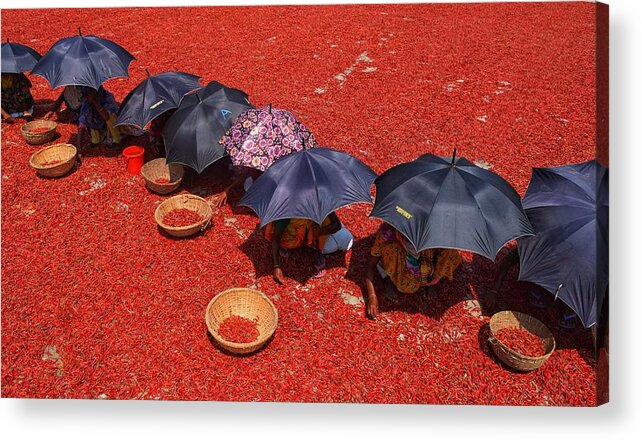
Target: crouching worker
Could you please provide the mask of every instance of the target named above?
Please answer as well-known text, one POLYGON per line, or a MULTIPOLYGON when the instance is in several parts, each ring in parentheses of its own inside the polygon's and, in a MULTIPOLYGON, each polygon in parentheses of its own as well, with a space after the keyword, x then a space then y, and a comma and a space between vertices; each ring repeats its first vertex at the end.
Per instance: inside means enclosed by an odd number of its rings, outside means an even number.
POLYGON ((123 126, 114 127, 118 111, 118 106, 113 95, 101 86, 99 90, 95 90, 89 87, 83 87, 83 102, 80 108, 78 120, 79 124, 79 128, 77 138, 78 146, 81 147, 82 132, 84 128, 89 132, 92 146, 96 146, 102 143, 106 144, 108 148, 115 148, 119 147, 124 136, 128 133, 128 129, 123 126))
POLYGON ((57 115, 61 108, 63 103, 64 103, 69 113, 69 118, 70 122, 76 122, 78 119, 80 109, 84 99, 82 86, 69 85, 64 87, 64 89, 56 100, 51 106, 49 111, 45 114, 44 119, 50 119, 55 115, 57 115))
POLYGON ((308 219, 287 219, 274 221, 266 226, 265 237, 272 242, 273 272, 273 278, 278 284, 283 284, 284 278, 281 266, 281 257, 287 258, 292 250, 303 246, 307 246, 316 250, 314 262, 314 278, 322 278, 325 274, 325 259, 324 255, 341 250, 346 252, 352 246, 353 238, 349 231, 343 227, 337 215, 333 212, 326 217, 321 226, 308 219))
POLYGON ((34 101, 30 90, 32 85, 28 78, 22 73, 1 73, 1 109, 2 117, 6 122, 10 123, 14 122, 16 118, 23 118, 27 120, 32 120, 34 101))
POLYGON ((452 280, 454 272, 461 262, 462 258, 458 251, 450 249, 432 249, 416 252, 413 245, 400 233, 391 226, 384 223, 378 232, 371 250, 371 255, 368 265, 365 280, 368 296, 366 312, 369 318, 376 319, 378 312, 378 301, 374 286, 375 273, 378 272, 384 280, 386 296, 392 300, 396 299, 398 292, 405 294, 413 294, 426 287, 431 294, 441 279, 445 278, 452 280))

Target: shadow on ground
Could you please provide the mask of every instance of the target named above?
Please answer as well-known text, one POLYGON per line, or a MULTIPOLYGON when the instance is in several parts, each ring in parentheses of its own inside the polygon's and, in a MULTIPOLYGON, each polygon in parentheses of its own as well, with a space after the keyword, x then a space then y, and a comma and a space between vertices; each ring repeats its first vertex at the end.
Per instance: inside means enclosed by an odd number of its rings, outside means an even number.
MULTIPOLYGON (((257 279, 266 276, 272 276, 273 271, 272 252, 271 243, 263 236, 263 230, 258 223, 250 235, 238 248, 247 255, 252 262, 257 279)), ((287 258, 281 257, 281 268, 286 278, 292 279, 301 284, 306 284, 312 277, 314 273, 314 264, 315 250, 307 247, 303 247, 298 249, 293 250, 287 258)), ((330 270, 334 268, 346 268, 346 252, 337 252, 326 256, 326 270, 330 270)))

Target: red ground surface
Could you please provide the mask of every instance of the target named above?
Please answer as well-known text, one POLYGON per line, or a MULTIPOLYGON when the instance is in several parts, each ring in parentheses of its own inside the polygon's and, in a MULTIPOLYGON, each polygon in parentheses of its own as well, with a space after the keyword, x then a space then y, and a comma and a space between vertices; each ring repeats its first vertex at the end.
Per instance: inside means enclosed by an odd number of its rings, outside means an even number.
MULTIPOLYGON (((358 204, 338 212, 357 239, 352 253, 331 257, 326 278, 310 281, 313 254, 299 253, 283 266, 288 282, 280 287, 271 280, 269 246, 257 230, 258 219, 247 209, 235 207, 241 191, 232 193, 231 204, 215 211, 212 228, 194 239, 174 240, 160 233, 154 221, 154 208, 167 197, 148 193, 140 176, 128 176, 122 157, 108 157, 102 148, 83 156, 82 165, 62 180, 39 179, 27 163, 34 150, 21 139, 20 124, 2 124, 2 397, 232 400, 537 405, 591 405, 595 403, 594 359, 589 332, 558 330, 555 309, 540 311, 528 307, 525 286, 508 278, 503 299, 511 308, 536 315, 554 331, 558 348, 542 368, 524 375, 501 366, 487 346, 488 319, 474 300, 491 282, 496 267, 490 261, 468 255, 453 282, 441 284, 434 298, 407 297, 396 305, 381 299, 382 318, 377 323, 365 319, 360 282, 378 220, 366 218, 370 207, 358 204), (270 345, 252 357, 234 357, 221 352, 208 335, 204 318, 205 306, 216 293, 234 286, 254 286, 271 297, 279 311, 279 326, 270 345)), ((372 5, 368 6, 2 11, 2 39, 25 43, 43 53, 59 38, 81 31, 115 40, 135 55, 130 78, 105 83, 119 101, 150 72, 179 69, 246 90, 255 106, 269 104, 293 111, 314 133, 320 144, 350 152, 379 172, 427 152, 449 156, 455 146, 463 157, 485 162, 524 194, 532 167, 557 165, 593 159, 595 123, 594 6, 587 3, 539 4, 372 5)), ((181 189, 208 197, 227 183, 222 167, 213 166, 200 177, 189 171, 181 189)), ((33 92, 39 106, 56 97, 44 80, 35 76, 33 92)), ((61 122, 57 141, 75 140, 76 126, 61 122)))

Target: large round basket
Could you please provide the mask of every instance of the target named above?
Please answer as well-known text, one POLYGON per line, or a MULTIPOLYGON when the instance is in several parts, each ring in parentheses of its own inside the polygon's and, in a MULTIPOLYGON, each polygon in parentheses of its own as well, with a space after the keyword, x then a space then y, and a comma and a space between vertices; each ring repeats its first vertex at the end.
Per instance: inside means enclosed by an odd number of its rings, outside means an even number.
POLYGON ((155 219, 158 225, 171 236, 178 237, 187 237, 205 229, 209 225, 213 212, 208 202, 203 198, 190 194, 182 194, 170 198, 166 200, 158 206, 155 212, 155 219), (163 222, 163 217, 168 213, 175 209, 188 209, 199 214, 201 221, 191 225, 179 227, 175 227, 167 225, 163 222))
POLYGON ((59 177, 68 173, 74 165, 77 151, 75 146, 68 144, 55 144, 43 148, 34 153, 30 159, 30 166, 35 169, 38 174, 44 177, 59 177))
POLYGON ((251 353, 262 348, 274 333, 278 322, 278 315, 277 310, 271 301, 261 292, 255 290, 243 288, 232 288, 216 295, 208 304, 205 317, 207 328, 218 344, 228 351, 239 354, 251 353), (219 334, 219 328, 224 320, 234 315, 256 321, 259 334, 257 340, 247 343, 236 343, 225 340, 219 334))
POLYGON ((37 145, 45 143, 53 139, 55 135, 57 125, 55 122, 46 120, 35 120, 37 121, 32 121, 25 124, 21 127, 21 131, 22 135, 27 142, 32 145, 37 145))
POLYGON ((490 329, 491 335, 490 342, 493 350, 499 359, 507 365, 516 370, 525 372, 534 370, 540 367, 548 359, 555 349, 555 340, 549 329, 541 322, 532 316, 522 313, 514 311, 502 311, 493 315, 490 320, 490 329), (496 333, 502 328, 521 328, 542 339, 544 344, 545 354, 539 357, 528 357, 508 347, 496 338, 496 333))
POLYGON ((147 162, 141 169, 141 174, 145 181, 147 188, 152 191, 161 194, 168 194, 174 191, 180 186, 184 173, 184 169, 182 165, 178 164, 171 164, 167 165, 165 162, 165 158, 159 158, 147 162), (157 183, 158 179, 164 179, 168 181, 167 183, 157 183))

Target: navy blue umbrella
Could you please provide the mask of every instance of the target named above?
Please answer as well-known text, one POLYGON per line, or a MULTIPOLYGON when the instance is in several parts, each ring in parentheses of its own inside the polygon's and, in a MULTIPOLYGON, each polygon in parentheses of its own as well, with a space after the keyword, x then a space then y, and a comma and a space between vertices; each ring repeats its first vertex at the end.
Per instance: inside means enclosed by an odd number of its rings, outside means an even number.
POLYGON ((64 38, 55 43, 33 68, 31 74, 44 77, 50 84, 53 89, 61 86, 74 85, 91 87, 96 90, 106 81, 111 78, 122 77, 127 77, 129 65, 135 58, 122 47, 112 41, 91 35, 80 35, 64 38))
POLYGON ((1 73, 22 73, 31 70, 42 56, 32 48, 18 43, 11 43, 8 38, 7 41, 1 45, 1 73))
POLYGON ((142 129, 155 118, 167 111, 178 107, 182 98, 189 92, 201 87, 198 76, 180 72, 166 72, 151 76, 147 70, 148 78, 143 81, 126 96, 121 105, 115 125, 132 125, 142 129))
POLYGON ((247 94, 240 90, 227 87, 213 80, 205 87, 184 97, 175 112, 166 122, 162 132, 167 154, 166 163, 180 163, 190 167, 200 173, 209 165, 226 155, 225 147, 219 143, 220 139, 232 125, 240 113, 245 110, 253 107, 249 102, 247 94))
POLYGON ((534 168, 529 186, 523 200, 523 205, 536 232, 535 236, 518 239, 518 249, 520 257, 520 280, 536 283, 562 300, 577 314, 586 328, 596 324, 608 284, 608 169, 594 161, 551 168, 534 168))
POLYGON ((494 261, 499 250, 510 240, 526 235, 533 235, 533 230, 522 207, 520 197, 510 184, 493 172, 480 168, 464 158, 449 158, 425 154, 414 161, 395 166, 378 177, 375 183, 377 189, 375 203, 370 216, 382 219, 394 227, 412 243, 417 251, 433 248, 447 248, 471 251, 494 261))
POLYGON ((246 206, 254 210, 260 218, 261 226, 280 219, 301 218, 309 219, 320 225, 329 214, 342 207, 359 202, 372 203, 371 186, 377 175, 361 161, 346 153, 326 148, 313 148, 299 151, 280 158, 262 174, 239 201, 239 205, 246 206))

